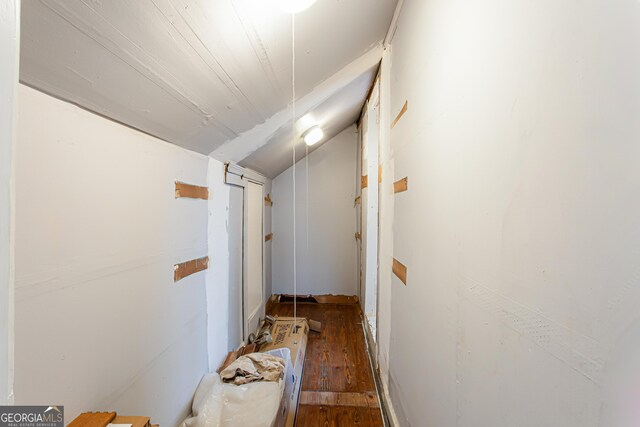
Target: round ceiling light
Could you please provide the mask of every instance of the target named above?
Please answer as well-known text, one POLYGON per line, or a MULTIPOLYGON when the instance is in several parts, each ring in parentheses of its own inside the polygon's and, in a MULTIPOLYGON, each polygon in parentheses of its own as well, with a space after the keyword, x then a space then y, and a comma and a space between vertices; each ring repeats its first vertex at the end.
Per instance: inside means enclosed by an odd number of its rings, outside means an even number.
POLYGON ((305 143, 309 146, 311 146, 315 144, 321 140, 324 136, 324 134, 321 128, 317 126, 313 126, 313 127, 309 129, 305 132, 303 136, 305 143))
POLYGON ((316 0, 276 0, 276 2, 280 8, 284 11, 288 13, 294 14, 302 11, 308 8, 316 2, 316 0))

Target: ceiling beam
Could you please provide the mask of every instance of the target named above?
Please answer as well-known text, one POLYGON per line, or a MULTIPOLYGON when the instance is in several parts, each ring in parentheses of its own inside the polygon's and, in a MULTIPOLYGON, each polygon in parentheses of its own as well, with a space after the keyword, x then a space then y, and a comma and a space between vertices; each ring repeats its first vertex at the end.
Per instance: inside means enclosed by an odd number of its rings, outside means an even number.
MULTIPOLYGON (((314 88, 311 92, 297 100, 295 110, 297 119, 304 116, 357 78, 378 65, 382 57, 383 49, 381 44, 374 47, 325 80, 314 88)), ((281 129, 291 126, 292 122, 293 109, 290 103, 288 107, 276 113, 264 122, 241 134, 237 137, 225 143, 209 155, 216 159, 222 161, 240 162, 255 151, 263 146, 281 129)))

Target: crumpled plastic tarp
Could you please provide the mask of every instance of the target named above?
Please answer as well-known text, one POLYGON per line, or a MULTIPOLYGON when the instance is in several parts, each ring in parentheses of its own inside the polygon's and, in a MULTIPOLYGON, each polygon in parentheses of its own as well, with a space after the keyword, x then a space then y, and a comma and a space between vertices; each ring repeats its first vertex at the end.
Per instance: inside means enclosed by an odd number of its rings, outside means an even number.
MULTIPOLYGON (((277 427, 281 419, 279 414, 285 388, 285 380, 281 379, 276 382, 259 381, 241 385, 224 383, 216 372, 204 375, 195 393, 192 406, 192 414, 179 427, 277 427)), ((267 352, 285 360, 286 365, 285 375, 290 376, 292 371, 290 352, 288 348, 283 348, 267 352)))
POLYGON ((270 354, 257 352, 241 356, 219 373, 224 382, 239 385, 257 381, 278 381, 283 378, 286 362, 281 358, 270 354))

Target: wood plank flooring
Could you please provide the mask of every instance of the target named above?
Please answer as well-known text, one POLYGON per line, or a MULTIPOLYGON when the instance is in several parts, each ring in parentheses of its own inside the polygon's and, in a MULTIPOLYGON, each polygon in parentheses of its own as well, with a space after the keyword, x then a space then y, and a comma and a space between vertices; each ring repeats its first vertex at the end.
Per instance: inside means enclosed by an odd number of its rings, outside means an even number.
MULTIPOLYGON (((383 426, 382 415, 369 360, 361 320, 360 304, 306 303, 297 305, 297 316, 320 321, 323 327, 322 334, 310 333, 308 341, 296 426, 383 426)), ((293 303, 275 303, 269 306, 269 315, 293 316, 293 303)))

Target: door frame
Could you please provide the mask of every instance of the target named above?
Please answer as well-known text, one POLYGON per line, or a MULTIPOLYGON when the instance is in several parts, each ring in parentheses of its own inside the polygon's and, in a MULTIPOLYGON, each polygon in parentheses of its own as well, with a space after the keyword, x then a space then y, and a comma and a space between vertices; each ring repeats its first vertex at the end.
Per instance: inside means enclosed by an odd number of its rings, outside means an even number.
MULTIPOLYGON (((242 240, 242 294, 240 299, 241 305, 240 310, 242 314, 242 338, 245 343, 250 333, 257 327, 260 317, 264 317, 265 303, 266 299, 265 294, 265 258, 264 229, 264 186, 266 182, 266 177, 256 172, 227 161, 225 165, 224 182, 229 185, 234 185, 243 189, 243 196, 242 221, 243 225, 242 240), (262 247, 262 266, 260 274, 262 287, 262 300, 256 313, 249 313, 248 305, 247 258, 247 223, 248 197, 246 188, 250 183, 262 186, 262 195, 260 202, 262 209, 260 233, 260 239, 262 247), (249 315, 253 315, 250 319, 249 315)), ((236 213, 230 212, 232 215, 236 213)))

